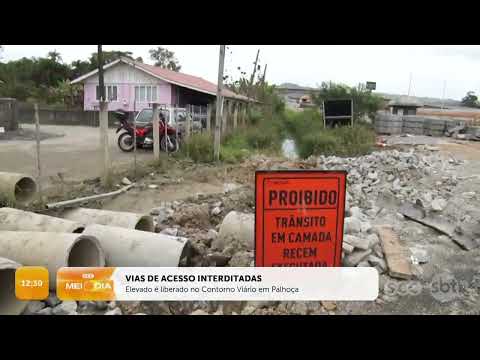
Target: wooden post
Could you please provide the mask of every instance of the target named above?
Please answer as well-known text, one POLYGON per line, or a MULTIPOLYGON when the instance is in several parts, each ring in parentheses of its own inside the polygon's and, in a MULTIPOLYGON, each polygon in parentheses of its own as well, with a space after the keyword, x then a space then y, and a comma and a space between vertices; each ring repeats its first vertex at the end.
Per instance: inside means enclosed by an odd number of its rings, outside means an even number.
POLYGON ((104 75, 103 64, 103 58, 102 45, 98 45, 97 55, 98 69, 99 82, 100 98, 100 102, 104 101, 106 100, 105 93, 104 78, 103 73, 104 75))
POLYGON ((158 105, 157 103, 153 103, 153 116, 152 120, 153 126, 153 141, 154 155, 154 159, 158 161, 160 160, 160 139, 159 118, 159 110, 158 105))
POLYGON ((99 86, 100 95, 99 108, 99 116, 100 138, 101 151, 103 155, 103 184, 105 187, 110 186, 110 159, 109 152, 108 129, 108 105, 106 101, 104 81, 103 70, 103 58, 102 45, 98 45, 98 50, 97 54, 98 64, 99 86))
POLYGON ((228 130, 228 124, 227 126, 229 107, 229 101, 225 99, 223 100, 222 109, 223 107, 222 116, 222 136, 226 134, 228 130))
POLYGON ((37 167, 38 189, 40 201, 41 203, 42 201, 42 190, 41 185, 42 177, 41 166, 40 145, 40 125, 39 114, 38 105, 36 102, 34 106, 35 113, 36 135, 36 155, 37 167))
POLYGON ((212 109, 212 105, 210 102, 207 106, 207 112, 206 125, 206 129, 207 133, 210 133, 211 131, 211 125, 212 109))
POLYGON ((110 160, 109 151, 108 128, 108 103, 104 101, 100 101, 100 112, 99 116, 101 139, 101 150, 103 154, 103 185, 107 187, 110 185, 110 160))
POLYGON ((192 109, 192 105, 187 105, 187 115, 186 120, 185 137, 185 141, 187 145, 187 157, 189 157, 189 142, 191 134, 191 129, 192 109))
POLYGON ((245 128, 247 125, 247 107, 248 107, 246 103, 244 107, 243 105, 243 124, 245 128))
POLYGON ((219 162, 220 156, 220 151, 221 129, 221 124, 223 105, 222 107, 223 101, 222 93, 223 83, 224 64, 225 58, 225 45, 220 45, 219 64, 218 78, 217 87, 216 115, 215 127, 214 150, 214 160, 219 162))
POLYGON ((168 123, 174 118, 175 114, 175 110, 166 110, 169 112, 168 119, 165 116, 163 119, 164 133, 165 147, 165 151, 168 157, 170 140, 168 136, 168 123))
POLYGON ((233 104, 234 108, 233 123, 234 130, 235 129, 237 129, 238 123, 238 109, 239 103, 237 102, 233 104))

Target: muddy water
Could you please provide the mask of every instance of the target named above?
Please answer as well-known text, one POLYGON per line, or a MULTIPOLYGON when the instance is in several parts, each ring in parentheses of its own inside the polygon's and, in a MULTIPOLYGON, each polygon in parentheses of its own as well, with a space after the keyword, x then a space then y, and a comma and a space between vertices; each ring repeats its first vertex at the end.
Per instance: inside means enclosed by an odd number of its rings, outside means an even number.
POLYGON ((282 144, 282 152, 283 156, 284 156, 291 160, 298 159, 298 155, 296 147, 294 140, 290 139, 285 139, 283 143, 282 144))

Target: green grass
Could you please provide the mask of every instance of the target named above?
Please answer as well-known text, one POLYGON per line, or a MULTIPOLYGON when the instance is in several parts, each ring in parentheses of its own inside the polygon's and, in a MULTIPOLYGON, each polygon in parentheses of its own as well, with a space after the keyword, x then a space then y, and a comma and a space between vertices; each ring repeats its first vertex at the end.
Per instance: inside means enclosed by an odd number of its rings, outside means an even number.
MULTIPOLYGON (((227 163, 237 163, 242 161, 254 152, 263 152, 274 153, 280 151, 282 139, 281 133, 282 125, 279 121, 269 121, 264 118, 255 118, 255 125, 251 125, 246 128, 239 128, 229 133, 223 138, 220 150, 220 160, 227 163)), ((180 157, 187 157, 198 163, 208 163, 213 162, 214 142, 213 135, 205 133, 191 134, 189 141, 181 144, 180 157)), ((254 116, 259 117, 258 113, 254 116)))
POLYGON ((207 133, 196 133, 191 135, 188 141, 181 144, 180 149, 179 155, 184 157, 188 157, 197 163, 201 162, 206 163, 213 162, 214 143, 214 139, 212 135, 207 133))

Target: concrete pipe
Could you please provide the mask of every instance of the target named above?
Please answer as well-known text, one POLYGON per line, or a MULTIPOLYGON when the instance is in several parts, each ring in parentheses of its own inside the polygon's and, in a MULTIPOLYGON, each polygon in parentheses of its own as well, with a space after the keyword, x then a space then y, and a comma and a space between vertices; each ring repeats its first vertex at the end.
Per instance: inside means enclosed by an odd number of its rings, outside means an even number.
POLYGON ((0 257, 0 315, 20 315, 25 309, 28 304, 28 301, 21 301, 16 298, 15 291, 15 272, 17 268, 21 267, 21 265, 11 260, 0 257))
POLYGON ((159 234, 116 227, 93 224, 86 226, 83 234, 96 237, 99 241, 106 254, 106 260, 107 266, 130 267, 177 267, 183 258, 188 255, 189 248, 187 239, 159 234))
POLYGON ((0 231, 27 231, 44 232, 67 233, 81 233, 86 225, 79 223, 50 216, 37 214, 32 212, 29 212, 11 208, 0 208, 0 231))
POLYGON ((127 212, 121 212, 83 208, 68 209, 63 213, 62 218, 86 224, 96 224, 119 227, 150 232, 154 232, 154 224, 153 217, 149 215, 144 215, 127 212))
POLYGON ((0 255, 27 266, 42 266, 47 268, 49 272, 49 281, 50 289, 56 289, 56 272, 62 267, 101 267, 105 266, 105 256, 98 240, 94 237, 81 234, 73 234, 46 232, 30 232, 0 231, 0 255))
POLYGON ((0 172, 0 201, 4 201, 14 203, 26 203, 33 199, 35 194, 37 190, 37 185, 34 179, 26 175, 16 173, 0 172))
POLYGON ((253 250, 254 246, 255 223, 254 214, 249 214, 232 211, 226 215, 220 227, 219 236, 220 239, 232 238, 238 241, 250 250, 253 250))

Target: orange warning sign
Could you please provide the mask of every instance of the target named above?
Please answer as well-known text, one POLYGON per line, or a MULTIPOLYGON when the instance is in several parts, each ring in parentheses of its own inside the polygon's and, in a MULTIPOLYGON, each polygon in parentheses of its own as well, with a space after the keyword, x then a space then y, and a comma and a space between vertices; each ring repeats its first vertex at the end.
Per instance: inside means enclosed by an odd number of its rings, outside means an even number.
POLYGON ((256 178, 255 249, 255 260, 256 266, 263 267, 291 266, 300 267, 326 267, 341 266, 341 260, 345 206, 346 176, 346 171, 256 171, 256 178))

